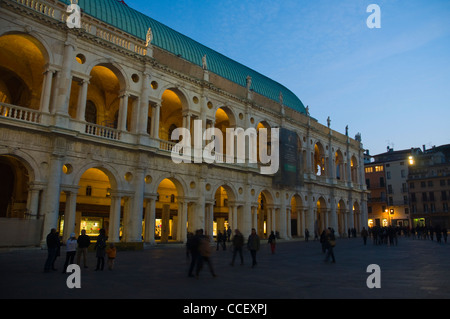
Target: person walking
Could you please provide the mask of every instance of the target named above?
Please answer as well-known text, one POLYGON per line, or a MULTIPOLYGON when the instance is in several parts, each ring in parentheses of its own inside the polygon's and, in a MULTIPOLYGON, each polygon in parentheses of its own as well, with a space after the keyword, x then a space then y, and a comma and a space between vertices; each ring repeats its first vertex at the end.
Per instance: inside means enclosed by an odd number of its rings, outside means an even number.
POLYGON ((275 252, 276 243, 276 239, 275 235, 273 231, 272 230, 270 236, 269 234, 268 242, 270 245, 271 249, 271 253, 274 254, 275 252))
POLYGON ((71 233, 69 238, 66 242, 66 257, 63 270, 62 273, 66 273, 67 268, 69 264, 73 264, 77 248, 77 240, 75 237, 75 233, 71 233))
POLYGON ((58 235, 55 228, 52 228, 49 234, 47 235, 46 240, 47 249, 48 253, 46 261, 44 266, 44 270, 45 272, 49 272, 51 270, 57 270, 54 266, 54 262, 57 256, 57 252, 59 248, 59 240, 58 235))
POLYGON ((106 253, 108 257, 108 268, 109 270, 113 270, 115 262, 117 251, 116 247, 115 247, 114 243, 110 243, 108 248, 106 249, 106 253))
POLYGON ((244 263, 243 258, 243 254, 242 250, 244 243, 244 239, 242 234, 237 228, 235 231, 235 235, 234 235, 232 240, 233 248, 233 254, 232 261, 230 265, 233 266, 234 266, 234 264, 235 258, 238 252, 241 260, 241 265, 245 264, 244 263))
POLYGON ((106 242, 107 238, 104 229, 100 229, 100 233, 97 239, 95 246, 96 251, 97 265, 95 271, 102 270, 104 269, 106 242))
POLYGON ((199 256, 200 233, 198 229, 192 237, 191 235, 189 245, 186 247, 190 250, 189 251, 191 257, 191 261, 188 273, 189 278, 190 277, 194 277, 193 273, 194 269, 194 268, 198 262, 199 256))
POLYGON ((308 242, 309 240, 309 235, 310 237, 309 231, 306 227, 305 232, 305 241, 308 242))
POLYGON ((217 237, 217 246, 216 250, 219 250, 219 247, 222 246, 222 249, 225 250, 226 250, 226 234, 219 231, 217 237))
POLYGON ((332 261, 330 262, 335 263, 334 249, 335 243, 335 237, 333 233, 329 230, 331 229, 327 229, 325 233, 325 240, 324 244, 326 251, 325 262, 328 262, 331 256, 332 261))
POLYGON ((257 265, 256 258, 256 254, 260 247, 260 240, 256 232, 255 228, 252 228, 251 234, 249 235, 247 243, 247 246, 250 251, 252 259, 252 268, 253 268, 257 265))
POLYGON ((364 226, 361 232, 361 237, 362 235, 364 245, 366 245, 367 242, 368 232, 365 228, 364 226))
POLYGON ((209 237, 203 234, 203 229, 200 229, 199 232, 199 256, 196 269, 196 278, 198 279, 200 271, 201 271, 203 267, 203 263, 207 263, 211 273, 213 277, 217 277, 217 276, 214 271, 210 258, 211 254, 211 246, 209 237))
POLYGON ((82 256, 83 258, 84 268, 88 268, 87 263, 87 258, 88 248, 90 245, 90 237, 86 234, 86 230, 84 229, 83 229, 80 236, 78 237, 77 241, 78 245, 77 250, 77 264, 80 265, 81 259, 82 256))

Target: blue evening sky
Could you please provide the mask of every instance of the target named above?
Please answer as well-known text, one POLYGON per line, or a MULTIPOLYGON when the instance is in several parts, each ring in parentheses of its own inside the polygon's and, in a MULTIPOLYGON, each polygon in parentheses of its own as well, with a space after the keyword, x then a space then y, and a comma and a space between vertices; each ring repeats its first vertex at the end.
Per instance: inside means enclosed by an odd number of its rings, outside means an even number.
POLYGON ((427 146, 450 144, 450 1, 446 0, 217 0, 178 0, 172 1, 124 0, 129 6, 211 48, 279 82, 295 93, 310 108, 311 116, 326 126, 326 118, 330 116, 332 129, 344 133, 347 124, 351 138, 360 131, 364 147, 373 155, 385 152, 388 145, 396 150, 427 146), (365 23, 370 14, 366 12, 368 4, 377 3, 381 9, 381 29, 369 29, 365 23))

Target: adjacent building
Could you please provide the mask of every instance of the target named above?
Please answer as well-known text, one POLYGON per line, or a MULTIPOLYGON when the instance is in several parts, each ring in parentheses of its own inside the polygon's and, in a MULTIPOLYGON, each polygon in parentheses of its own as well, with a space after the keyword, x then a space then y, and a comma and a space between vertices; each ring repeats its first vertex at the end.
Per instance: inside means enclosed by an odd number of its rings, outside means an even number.
POLYGON ((411 217, 414 227, 419 226, 444 227, 448 229, 450 226, 450 213, 449 209, 450 195, 450 145, 441 145, 443 146, 434 147, 428 150, 423 149, 423 153, 413 158, 413 165, 410 166, 408 177, 409 192, 411 212, 411 217))
POLYGON ((408 192, 408 175, 412 157, 421 153, 420 149, 416 148, 396 151, 392 148, 388 147, 387 152, 372 156, 370 161, 365 164, 366 182, 368 189, 371 193, 368 200, 368 206, 369 226, 388 226, 411 227, 411 221, 410 206, 408 192))

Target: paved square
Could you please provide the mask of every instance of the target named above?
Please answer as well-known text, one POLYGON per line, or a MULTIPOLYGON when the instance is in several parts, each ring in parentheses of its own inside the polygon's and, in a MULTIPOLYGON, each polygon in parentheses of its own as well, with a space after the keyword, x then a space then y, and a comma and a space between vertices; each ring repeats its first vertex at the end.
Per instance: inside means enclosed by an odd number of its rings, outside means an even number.
POLYGON ((91 299, 95 298, 110 299, 312 299, 337 298, 341 299, 396 298, 450 298, 450 278, 448 271, 450 260, 450 244, 439 244, 435 241, 400 238, 397 246, 375 245, 370 241, 364 246, 361 238, 338 239, 335 249, 336 264, 326 263, 318 241, 307 242, 296 240, 278 242, 275 254, 271 254, 269 246, 264 240, 257 255, 258 265, 252 269, 250 254, 244 249, 244 266, 240 265, 239 257, 234 267, 230 266, 232 255, 231 249, 214 251, 212 257, 213 265, 218 277, 212 277, 207 266, 203 268, 198 279, 187 277, 189 262, 186 258, 184 246, 176 244, 159 245, 143 251, 119 251, 114 270, 94 271, 96 262, 94 253, 89 253, 89 269, 81 269, 81 289, 69 289, 66 284, 68 275, 61 272, 65 257, 64 247, 56 263, 58 271, 44 274, 43 269, 47 251, 35 250, 0 251, 0 272, 2 287, 0 294, 1 299, 17 298, 62 299, 76 298, 91 299), (378 264, 381 270, 381 288, 368 289, 366 282, 370 274, 366 268, 371 264, 378 264))

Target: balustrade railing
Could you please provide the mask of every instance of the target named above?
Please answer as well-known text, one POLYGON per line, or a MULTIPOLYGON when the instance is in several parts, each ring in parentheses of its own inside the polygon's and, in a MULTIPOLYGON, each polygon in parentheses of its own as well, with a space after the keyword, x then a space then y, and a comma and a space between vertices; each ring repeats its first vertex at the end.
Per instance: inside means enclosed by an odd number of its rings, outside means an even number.
POLYGON ((5 103, 0 103, 0 117, 4 117, 11 118, 18 120, 34 123, 40 123, 41 118, 41 114, 39 111, 23 107, 12 105, 5 103))
POLYGON ((120 140, 121 136, 121 132, 119 130, 107 127, 94 124, 90 123, 86 123, 85 130, 85 134, 96 136, 114 140, 120 140))

